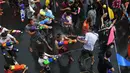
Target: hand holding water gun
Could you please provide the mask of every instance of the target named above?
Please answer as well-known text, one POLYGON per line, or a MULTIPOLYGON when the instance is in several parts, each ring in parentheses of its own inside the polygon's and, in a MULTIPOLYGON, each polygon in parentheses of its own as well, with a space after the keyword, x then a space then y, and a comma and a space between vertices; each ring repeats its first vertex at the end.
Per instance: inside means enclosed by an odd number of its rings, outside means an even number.
POLYGON ((37 30, 49 29, 53 28, 51 26, 43 25, 41 26, 36 26, 38 27, 33 26, 29 29, 32 30, 34 31, 37 30))
POLYGON ((52 26, 42 25, 37 27, 41 30, 46 29, 52 29, 52 26))
POLYGON ((1 44, 2 47, 6 47, 10 46, 14 44, 18 44, 20 42, 16 41, 14 42, 6 42, 1 44))
POLYGON ((17 71, 24 70, 25 68, 25 70, 29 68, 24 64, 17 64, 15 65, 11 65, 10 68, 12 71, 17 71))
POLYGON ((19 34, 24 33, 22 31, 18 30, 9 30, 8 32, 12 34, 18 34, 21 33, 19 34))
POLYGON ((66 45, 70 44, 75 43, 77 42, 76 38, 75 40, 66 40, 62 42, 58 42, 59 47, 61 45, 66 45))
POLYGON ((51 63, 56 61, 58 57, 58 55, 54 55, 54 56, 44 60, 43 63, 45 65, 49 65, 51 63))

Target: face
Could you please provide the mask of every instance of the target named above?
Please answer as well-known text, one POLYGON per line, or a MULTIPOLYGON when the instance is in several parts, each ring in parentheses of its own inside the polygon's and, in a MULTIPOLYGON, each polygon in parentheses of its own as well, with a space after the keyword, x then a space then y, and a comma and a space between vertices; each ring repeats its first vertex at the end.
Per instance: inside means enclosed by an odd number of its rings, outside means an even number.
POLYGON ((33 25, 34 23, 33 19, 32 21, 31 19, 30 24, 33 25))

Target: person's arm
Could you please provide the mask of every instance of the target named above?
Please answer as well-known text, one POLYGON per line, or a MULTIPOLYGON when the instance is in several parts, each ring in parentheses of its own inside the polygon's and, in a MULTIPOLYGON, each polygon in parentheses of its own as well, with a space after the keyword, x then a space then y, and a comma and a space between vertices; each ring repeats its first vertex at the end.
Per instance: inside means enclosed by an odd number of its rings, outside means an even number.
POLYGON ((86 33, 85 38, 84 40, 79 40, 81 39, 77 38, 78 41, 84 44, 87 43, 88 37, 89 34, 87 34, 86 33))
POLYGON ((25 73, 28 69, 28 67, 26 67, 22 73, 25 73))
POLYGON ((101 18, 101 29, 104 25, 104 20, 103 20, 105 16, 106 18, 107 14, 108 13, 104 13, 101 18))
POLYGON ((109 69, 112 71, 115 71, 115 69, 113 68, 109 69))
POLYGON ((37 1, 31 0, 31 3, 35 4, 36 3, 41 1, 39 0, 35 0, 37 1))
POLYGON ((63 46, 59 47, 58 44, 57 40, 56 42, 55 40, 55 45, 58 50, 63 48, 63 46))
POLYGON ((32 35, 36 33, 34 30, 34 32, 26 31, 29 35, 32 35))
POLYGON ((28 26, 26 26, 25 31, 30 35, 32 35, 36 33, 34 30, 34 32, 30 32, 28 26))
POLYGON ((112 24, 108 27, 108 29, 112 28, 116 22, 117 19, 115 19, 112 24))
POLYGON ((68 7, 66 8, 62 8, 59 10, 63 11, 68 10, 72 10, 68 7))
POLYGON ((16 40, 17 39, 10 34, 7 34, 7 36, 8 36, 17 44, 18 44, 20 43, 16 40))
POLYGON ((44 55, 49 57, 53 57, 53 55, 50 55, 44 52, 44 55))
POLYGON ((67 22, 65 22, 63 23, 69 25, 71 23, 67 22))

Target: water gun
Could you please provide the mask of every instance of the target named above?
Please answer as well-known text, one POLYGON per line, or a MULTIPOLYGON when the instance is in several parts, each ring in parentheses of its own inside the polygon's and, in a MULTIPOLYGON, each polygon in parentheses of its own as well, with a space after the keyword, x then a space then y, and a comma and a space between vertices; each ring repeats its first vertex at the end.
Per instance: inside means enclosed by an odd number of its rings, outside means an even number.
POLYGON ((12 71, 17 71, 26 69, 26 65, 24 64, 18 65, 20 64, 15 64, 17 65, 11 65, 10 68, 12 71))
POLYGON ((58 57, 56 56, 52 57, 54 58, 49 58, 44 60, 43 63, 45 65, 49 65, 51 63, 56 61, 58 57))
POLYGON ((10 46, 14 44, 13 42, 5 42, 7 43, 2 43, 1 47, 2 46, 3 47, 10 46))
POLYGON ((25 5, 23 4, 20 5, 21 9, 20 11, 21 17, 21 21, 24 22, 25 16, 25 5))
POLYGON ((30 30, 33 31, 37 30, 50 29, 53 27, 49 26, 45 26, 47 25, 43 26, 37 26, 39 27, 32 26, 30 30))
POLYGON ((18 30, 9 30, 9 33, 14 34, 24 33, 22 31, 18 30))
POLYGON ((61 45, 66 45, 70 44, 75 43, 78 41, 76 40, 67 40, 66 42, 66 40, 62 42, 58 42, 59 47, 61 45))

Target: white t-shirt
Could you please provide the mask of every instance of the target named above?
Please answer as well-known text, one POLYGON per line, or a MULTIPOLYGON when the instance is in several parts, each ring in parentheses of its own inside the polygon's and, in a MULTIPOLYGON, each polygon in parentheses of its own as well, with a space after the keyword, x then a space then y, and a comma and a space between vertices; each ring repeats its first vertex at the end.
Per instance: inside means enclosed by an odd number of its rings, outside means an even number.
POLYGON ((84 44, 83 48, 84 46, 84 49, 91 51, 95 50, 94 49, 94 46, 96 42, 98 39, 98 34, 97 33, 89 32, 85 34, 85 41, 88 41, 84 44))
POLYGON ((39 65, 43 67, 45 65, 43 63, 44 59, 40 58, 38 59, 38 63, 41 64, 39 65))
MULTIPOLYGON (((5 38, 4 40, 1 36, 0 39, 0 44, 2 44, 8 42, 14 42, 10 39, 13 38, 14 38, 11 34, 7 34, 6 40, 5 38)), ((8 48, 10 48, 10 49, 13 48, 13 45, 10 46, 5 50, 9 50, 8 48)))
POLYGON ((0 33, 0 35, 4 32, 9 30, 5 28, 4 27, 0 33))

